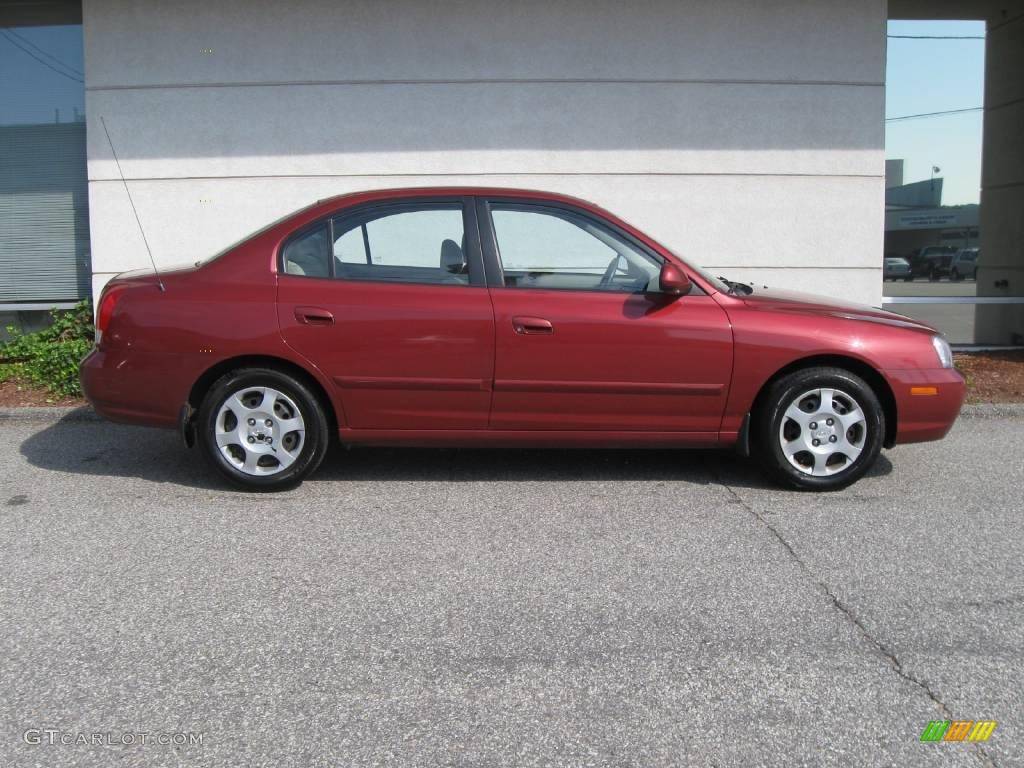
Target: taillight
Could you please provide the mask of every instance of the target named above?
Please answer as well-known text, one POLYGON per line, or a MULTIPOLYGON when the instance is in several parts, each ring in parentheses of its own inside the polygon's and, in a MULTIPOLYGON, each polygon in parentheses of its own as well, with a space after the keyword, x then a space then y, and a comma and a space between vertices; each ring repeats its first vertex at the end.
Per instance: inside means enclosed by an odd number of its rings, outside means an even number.
POLYGON ((107 288, 102 294, 97 314, 95 329, 95 339, 97 346, 100 342, 103 334, 107 329, 117 303, 123 291, 123 286, 113 286, 107 288))

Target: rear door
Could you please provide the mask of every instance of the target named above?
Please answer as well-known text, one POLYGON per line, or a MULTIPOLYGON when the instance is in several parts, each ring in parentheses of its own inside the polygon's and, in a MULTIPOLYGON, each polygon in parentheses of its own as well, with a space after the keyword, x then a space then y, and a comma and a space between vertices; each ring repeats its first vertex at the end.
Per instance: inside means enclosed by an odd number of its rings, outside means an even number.
POLYGON ((299 231, 283 244, 279 264, 278 309, 281 330, 286 342, 317 365, 340 390, 347 423, 351 428, 397 430, 487 428, 493 370, 494 321, 491 304, 484 281, 474 208, 467 198, 424 198, 370 204, 329 217, 299 231))
POLYGON ((597 216, 565 205, 518 199, 482 201, 478 215, 495 316, 496 352, 491 426, 498 429, 563 430, 668 431, 718 434, 732 369, 732 332, 725 310, 695 285, 690 295, 680 297, 660 294, 658 278, 664 258, 597 216))

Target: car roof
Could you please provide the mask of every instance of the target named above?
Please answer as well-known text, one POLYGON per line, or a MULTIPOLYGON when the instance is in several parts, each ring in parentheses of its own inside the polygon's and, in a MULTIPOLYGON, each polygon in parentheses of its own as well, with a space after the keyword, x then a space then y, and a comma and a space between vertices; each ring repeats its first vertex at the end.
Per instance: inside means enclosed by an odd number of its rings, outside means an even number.
POLYGON ((434 187, 401 187, 349 193, 321 199, 316 203, 327 205, 354 203, 379 199, 390 199, 410 197, 460 197, 473 196, 496 197, 518 197, 568 203, 588 209, 600 211, 600 208, 585 200, 561 193, 523 188, 511 188, 487 186, 436 186, 434 187))
POLYGON ((342 208, 380 201, 400 200, 408 198, 441 197, 463 197, 520 198, 543 202, 562 203, 592 214, 614 224, 652 246, 663 247, 659 245, 646 234, 614 214, 587 200, 556 192, 517 188, 482 186, 433 186, 429 187, 408 187, 381 189, 349 193, 321 199, 305 208, 296 211, 265 230, 281 232, 306 224, 342 208))

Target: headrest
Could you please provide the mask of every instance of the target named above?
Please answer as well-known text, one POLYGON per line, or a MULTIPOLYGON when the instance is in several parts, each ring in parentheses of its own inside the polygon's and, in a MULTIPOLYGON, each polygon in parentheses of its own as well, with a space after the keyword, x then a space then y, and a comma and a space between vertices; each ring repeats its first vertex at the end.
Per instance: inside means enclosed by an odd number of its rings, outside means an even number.
POLYGON ((450 239, 446 239, 441 243, 440 262, 440 267, 442 272, 450 274, 465 274, 467 270, 467 264, 463 250, 459 246, 456 242, 450 239))

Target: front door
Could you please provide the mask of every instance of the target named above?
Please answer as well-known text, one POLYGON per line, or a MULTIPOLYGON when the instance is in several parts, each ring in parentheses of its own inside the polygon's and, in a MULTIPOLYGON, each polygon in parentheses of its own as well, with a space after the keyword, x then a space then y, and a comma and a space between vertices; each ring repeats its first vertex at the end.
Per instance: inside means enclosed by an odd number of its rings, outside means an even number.
POLYGON ((725 403, 732 368, 732 334, 726 313, 695 285, 690 295, 675 298, 657 291, 662 257, 608 223, 582 211, 559 205, 493 200, 480 206, 479 213, 495 316, 496 358, 490 425, 493 429, 718 432, 725 403))
POLYGON ((319 367, 339 387, 347 426, 357 429, 479 429, 487 426, 493 365, 494 320, 479 256, 474 211, 465 199, 425 199, 373 205, 341 212, 298 233, 283 245, 278 288, 278 316, 285 341, 319 367))

